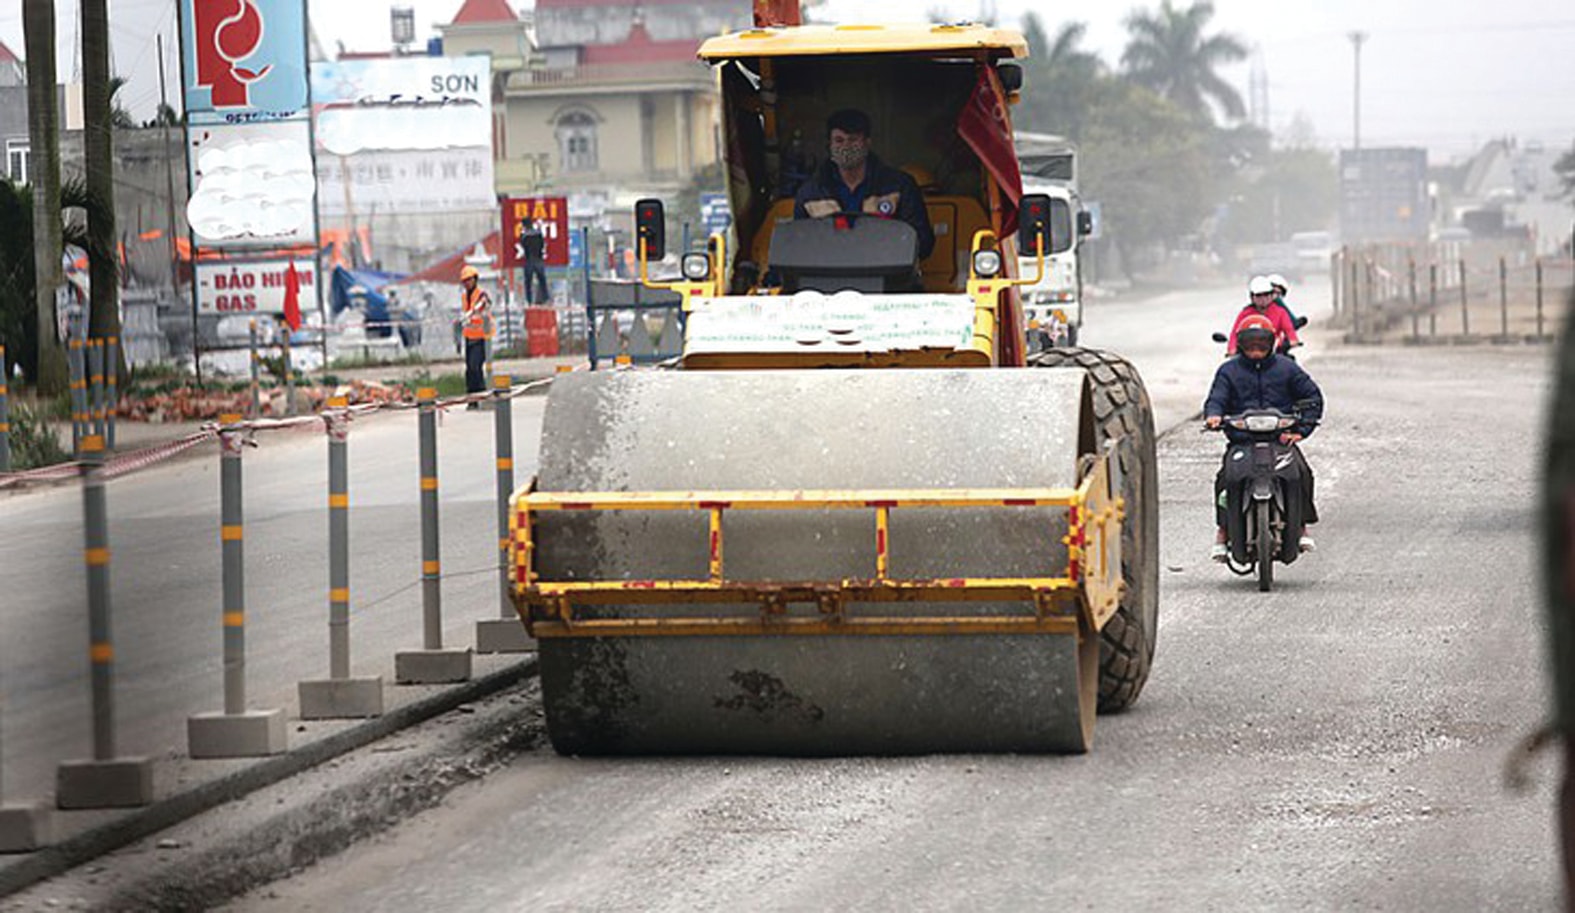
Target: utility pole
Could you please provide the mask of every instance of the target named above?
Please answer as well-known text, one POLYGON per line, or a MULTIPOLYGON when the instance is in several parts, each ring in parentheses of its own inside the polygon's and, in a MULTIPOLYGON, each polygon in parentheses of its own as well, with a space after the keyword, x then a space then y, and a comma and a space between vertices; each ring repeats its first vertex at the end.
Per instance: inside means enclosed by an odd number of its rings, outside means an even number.
POLYGON ((1354 135, 1353 149, 1361 149, 1361 47, 1367 37, 1366 33, 1354 30, 1348 33, 1354 49, 1354 76, 1353 131, 1354 135))
POLYGON ((173 109, 169 106, 166 85, 166 62, 163 49, 162 32, 156 34, 156 40, 159 74, 160 110, 162 125, 162 138, 165 158, 167 238, 168 242, 172 295, 179 287, 179 255, 177 243, 175 208, 175 196, 173 176, 173 163, 175 156, 170 153, 170 124, 167 116, 173 109))
POLYGON ((49 397, 67 391, 68 381, 65 349, 60 337, 64 314, 57 314, 56 292, 62 281, 62 227, 60 199, 60 163, 56 77, 54 8, 50 0, 23 0, 25 50, 28 81, 30 151, 28 173, 33 191, 33 237, 35 276, 35 319, 37 343, 35 381, 39 392, 49 397))

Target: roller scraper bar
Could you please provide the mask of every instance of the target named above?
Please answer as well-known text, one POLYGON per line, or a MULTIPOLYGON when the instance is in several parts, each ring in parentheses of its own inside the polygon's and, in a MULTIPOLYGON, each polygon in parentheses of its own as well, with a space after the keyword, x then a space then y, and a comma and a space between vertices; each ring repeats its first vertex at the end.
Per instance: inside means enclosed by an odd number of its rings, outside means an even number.
POLYGON ((1099 630, 1120 601, 1120 528, 1125 505, 1110 493, 1109 457, 1100 457, 1078 488, 629 492, 536 492, 529 486, 516 495, 510 523, 515 604, 534 637, 724 636, 731 635, 1076 633, 1080 609, 1091 628, 1099 630), (1066 566, 1053 576, 891 578, 890 511, 919 508, 1024 508, 1063 507, 1067 509, 1066 566), (702 511, 709 514, 707 579, 639 579, 603 581, 550 581, 541 579, 533 564, 536 514, 577 511, 702 511), (852 510, 874 511, 875 566, 871 578, 827 581, 742 581, 728 579, 724 566, 724 514, 729 511, 852 510), (759 618, 699 617, 584 618, 575 616, 575 605, 653 605, 699 603, 759 604, 759 618), (1017 601, 1032 605, 1032 615, 866 617, 849 614, 850 603, 963 603, 1017 601), (788 603, 810 603, 818 607, 818 616, 788 616, 788 603))

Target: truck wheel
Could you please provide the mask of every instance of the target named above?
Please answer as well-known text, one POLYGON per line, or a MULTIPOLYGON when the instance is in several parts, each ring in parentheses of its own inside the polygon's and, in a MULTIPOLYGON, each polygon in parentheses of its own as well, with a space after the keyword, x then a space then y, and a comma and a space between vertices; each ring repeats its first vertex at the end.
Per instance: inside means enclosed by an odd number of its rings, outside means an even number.
POLYGON ((1031 358, 1030 364, 1040 367, 1080 367, 1088 374, 1096 423, 1096 447, 1116 438, 1127 513, 1122 542, 1122 573, 1126 589, 1120 606, 1101 631, 1099 711, 1106 714, 1123 711, 1136 700, 1148 678, 1155 648, 1158 617, 1158 530, 1157 465, 1152 408, 1139 374, 1129 362, 1113 354, 1093 349, 1055 348, 1031 358))

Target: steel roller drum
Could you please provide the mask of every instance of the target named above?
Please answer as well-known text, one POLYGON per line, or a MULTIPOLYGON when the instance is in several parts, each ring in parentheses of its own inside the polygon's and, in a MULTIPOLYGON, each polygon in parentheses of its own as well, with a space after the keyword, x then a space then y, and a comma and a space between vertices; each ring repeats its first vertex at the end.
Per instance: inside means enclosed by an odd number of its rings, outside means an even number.
MULTIPOLYGON (((663 636, 542 638, 539 642, 543 695, 550 737, 560 753, 716 753, 830 755, 992 751, 1083 751, 1091 733, 1098 658, 1097 632, 1077 636, 1037 634, 663 636)), ((602 372, 562 375, 554 382, 545 413, 537 490, 546 492, 1074 487, 1080 454, 1092 451, 1092 418, 1082 370, 996 369, 602 372)), ((1067 565, 1064 508, 895 509, 890 513, 892 578, 1062 576, 1067 565)), ((699 511, 601 511, 538 514, 535 567, 542 581, 705 579, 708 568, 707 514, 699 511)), ((729 580, 796 582, 873 578, 875 565, 873 510, 726 513, 725 568, 729 580)), ((896 617, 1034 614, 1032 603, 898 603, 852 605, 850 613, 896 617)), ((576 606, 577 617, 759 617, 759 605, 576 606)), ((796 605, 790 613, 815 615, 815 605, 796 605)))

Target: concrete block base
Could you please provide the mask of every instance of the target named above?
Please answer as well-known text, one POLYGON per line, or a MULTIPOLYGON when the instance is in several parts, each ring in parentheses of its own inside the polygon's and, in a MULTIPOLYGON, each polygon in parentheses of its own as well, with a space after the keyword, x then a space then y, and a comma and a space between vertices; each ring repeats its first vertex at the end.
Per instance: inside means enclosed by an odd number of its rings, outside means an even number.
POLYGON ((472 678, 472 653, 468 650, 421 650, 396 653, 395 658, 396 681, 400 684, 440 684, 464 682, 472 678))
POLYGON ((35 851, 53 842, 51 809, 40 803, 12 804, 0 806, 0 853, 19 853, 35 851))
POLYGON ((377 717, 384 713, 383 684, 380 677, 302 681, 298 683, 300 715, 303 720, 377 717))
POLYGON ((282 709, 245 711, 239 714, 212 713, 200 714, 188 718, 188 749, 191 757, 201 759, 255 757, 279 754, 287 751, 287 742, 285 720, 282 709))
POLYGON ((529 635, 520 621, 516 619, 495 619, 478 621, 476 627, 476 653, 505 653, 530 652, 536 649, 535 641, 529 635))
POLYGON ((57 769, 56 790, 56 805, 62 809, 83 809, 139 807, 153 802, 153 767, 150 759, 139 757, 126 757, 106 760, 79 760, 62 762, 57 769))

